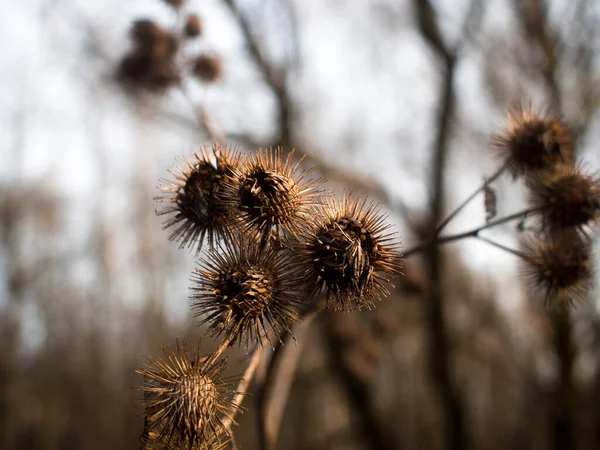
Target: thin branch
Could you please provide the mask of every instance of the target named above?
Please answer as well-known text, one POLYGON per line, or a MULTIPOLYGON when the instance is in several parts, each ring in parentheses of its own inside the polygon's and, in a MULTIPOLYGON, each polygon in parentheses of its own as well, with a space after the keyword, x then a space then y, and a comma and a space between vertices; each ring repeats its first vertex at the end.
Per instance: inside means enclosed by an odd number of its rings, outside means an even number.
MULTIPOLYGON (((445 428, 445 441, 448 448, 454 450, 464 449, 469 446, 463 402, 453 379, 451 353, 444 315, 444 296, 442 279, 443 269, 443 259, 438 245, 426 245, 424 249, 432 288, 427 303, 429 354, 429 372, 440 400, 445 428)), ((453 50, 444 43, 434 8, 429 0, 414 0, 419 30, 424 39, 443 61, 445 74, 442 81, 436 133, 432 159, 430 207, 430 222, 432 226, 432 241, 438 236, 435 226, 442 218, 445 199, 444 186, 450 139, 451 124, 456 104, 454 89, 457 55, 462 45, 470 25, 481 12, 480 0, 472 0, 470 8, 457 49, 453 50)))
POLYGON ((481 235, 477 235, 477 239, 499 249, 507 252, 521 258, 526 261, 531 261, 531 259, 521 252, 517 250, 513 249, 481 235))
POLYGON ((370 390, 370 385, 349 366, 345 357, 345 345, 343 341, 336 333, 331 325, 331 321, 327 319, 326 340, 334 374, 338 377, 341 387, 345 390, 348 401, 353 406, 353 410, 358 420, 358 426, 362 428, 361 432, 365 442, 365 447, 374 450, 384 450, 401 449, 400 444, 376 410, 370 390))
POLYGON ((525 218, 534 213, 541 211, 544 208, 530 208, 492 221, 478 227, 464 232, 441 237, 436 237, 424 243, 419 244, 403 253, 403 257, 407 257, 424 251, 428 248, 433 247, 467 238, 477 237, 480 232, 506 223, 512 221, 525 218))
POLYGON ((264 383, 257 391, 260 448, 264 450, 275 450, 280 428, 299 360, 306 342, 308 333, 314 320, 324 309, 324 302, 318 302, 315 307, 305 313, 300 323, 294 328, 293 332, 283 337, 274 351, 265 375, 264 383), (290 341, 295 340, 295 345, 290 341))
POLYGON ((235 416, 239 410, 242 402, 247 393, 249 387, 258 366, 265 352, 265 347, 259 344, 252 356, 251 360, 245 370, 244 374, 237 387, 236 394, 232 403, 231 413, 223 421, 223 427, 231 433, 231 428, 234 423, 235 416))
POLYGON ((491 176, 485 180, 483 184, 468 197, 441 222, 435 231, 435 235, 438 236, 451 221, 473 200, 476 196, 482 192, 493 182, 503 174, 506 169, 507 164, 505 163, 491 176))

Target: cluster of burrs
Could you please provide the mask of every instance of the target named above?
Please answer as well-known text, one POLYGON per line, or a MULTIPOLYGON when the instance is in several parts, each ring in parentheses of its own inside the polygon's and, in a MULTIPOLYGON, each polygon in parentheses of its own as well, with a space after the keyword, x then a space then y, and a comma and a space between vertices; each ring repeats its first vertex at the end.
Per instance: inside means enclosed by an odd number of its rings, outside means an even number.
POLYGON ((219 377, 225 363, 220 354, 225 347, 238 344, 246 349, 281 341, 306 312, 322 299, 329 310, 344 311, 372 307, 375 301, 387 295, 391 280, 401 274, 402 261, 398 243, 376 204, 348 193, 336 194, 318 188, 321 180, 311 178, 312 171, 300 168, 304 160, 294 161, 292 152, 284 156, 283 149, 271 149, 242 154, 227 146, 214 144, 211 151, 204 149, 178 164, 171 172, 172 178, 161 182, 162 195, 157 198, 157 214, 166 216, 165 229, 170 230, 170 239, 197 252, 200 261, 192 276, 191 303, 195 315, 221 343, 220 349, 213 355, 201 359, 199 349, 191 359, 186 346, 165 352, 166 359, 149 359, 149 363, 141 372, 145 381, 142 387, 146 417, 143 444, 152 449, 207 449, 225 445, 230 437, 225 423, 233 417, 238 406, 230 397, 237 394, 219 377))
POLYGON ((536 220, 527 238, 522 241, 522 255, 526 265, 526 271, 536 292, 543 297, 546 305, 552 307, 569 305, 578 300, 588 291, 593 278, 592 255, 593 226, 597 221, 600 208, 600 179, 575 159, 571 137, 567 128, 558 118, 522 109, 510 114, 510 122, 503 132, 495 137, 495 143, 504 160, 506 169, 516 178, 523 178, 530 197, 530 215, 536 220))
POLYGON ((203 22, 198 14, 184 11, 185 3, 181 1, 164 0, 176 14, 177 22, 175 27, 171 30, 160 25, 155 21, 147 18, 135 20, 130 29, 131 48, 120 62, 117 73, 117 77, 126 87, 160 93, 171 87, 179 85, 187 74, 204 83, 211 83, 220 79, 223 73, 222 60, 215 54, 208 52, 197 53, 193 51, 192 42, 202 37, 203 27, 203 22))

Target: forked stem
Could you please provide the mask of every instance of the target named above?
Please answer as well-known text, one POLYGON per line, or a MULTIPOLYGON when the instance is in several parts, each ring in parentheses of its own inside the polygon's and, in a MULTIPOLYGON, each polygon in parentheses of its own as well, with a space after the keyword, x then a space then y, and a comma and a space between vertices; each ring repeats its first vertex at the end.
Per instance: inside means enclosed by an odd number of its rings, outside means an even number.
POLYGON ((473 200, 476 196, 482 192, 493 182, 503 174, 507 167, 507 163, 505 163, 493 174, 489 178, 485 179, 484 183, 468 197, 441 222, 436 229, 435 236, 438 237, 439 235, 452 220, 473 200))

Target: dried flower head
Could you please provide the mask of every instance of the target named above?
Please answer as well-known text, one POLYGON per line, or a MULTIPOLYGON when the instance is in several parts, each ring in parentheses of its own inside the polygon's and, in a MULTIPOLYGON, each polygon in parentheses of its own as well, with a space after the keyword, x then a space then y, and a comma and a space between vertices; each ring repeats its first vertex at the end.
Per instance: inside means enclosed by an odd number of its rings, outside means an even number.
POLYGON ((175 350, 169 347, 163 348, 165 358, 147 357, 148 364, 136 372, 143 376, 144 384, 136 389, 143 392, 141 403, 145 410, 145 431, 143 435, 144 444, 150 449, 208 449, 206 443, 225 442, 228 438, 228 433, 225 429, 222 421, 225 416, 231 413, 233 405, 230 398, 234 392, 229 387, 229 383, 222 378, 222 373, 226 366, 226 360, 212 357, 201 357, 201 348, 196 348, 193 355, 189 354, 185 341, 180 347, 179 342, 175 350))
POLYGON ((596 176, 586 174, 581 166, 558 165, 551 171, 543 172, 529 180, 528 185, 531 191, 533 205, 544 209, 541 216, 543 228, 550 232, 570 227, 582 227, 597 219, 600 211, 600 179, 596 176))
POLYGON ((199 36, 202 32, 202 23, 199 16, 196 14, 191 14, 187 17, 184 29, 184 35, 188 38, 194 38, 199 36))
POLYGON ((179 45, 177 38, 152 21, 147 19, 135 21, 131 30, 131 36, 134 46, 131 52, 123 57, 119 65, 117 74, 120 81, 131 88, 142 88, 155 92, 160 92, 180 82, 180 73, 175 60, 179 45))
POLYGON ((558 163, 572 163, 572 151, 570 147, 570 138, 568 132, 561 122, 556 118, 537 113, 531 109, 520 109, 509 113, 509 123, 503 131, 494 137, 496 147, 506 162, 508 170, 515 176, 534 173, 549 168, 558 163))
POLYGON ((153 45, 165 37, 166 32, 156 23, 149 19, 138 19, 133 22, 130 32, 130 36, 134 43, 144 47, 153 45))
POLYGON ((553 234, 548 240, 528 242, 524 244, 526 260, 525 274, 529 277, 533 287, 544 296, 546 306, 553 306, 565 299, 567 303, 572 304, 583 297, 591 284, 592 276, 591 244, 587 238, 583 238, 578 234, 572 231, 553 234))
POLYGON ((193 75, 201 81, 208 83, 214 82, 220 79, 223 74, 223 67, 221 59, 215 55, 205 54, 199 56, 192 60, 191 65, 193 75))
POLYGON ((334 198, 325 205, 321 205, 315 214, 316 220, 312 227, 300 240, 298 254, 300 263, 304 268, 310 297, 320 292, 325 292, 328 305, 331 309, 346 311, 364 307, 371 308, 375 300, 390 294, 386 287, 391 278, 401 274, 402 260, 398 250, 399 243, 394 242, 394 234, 385 232, 390 228, 385 222, 387 217, 379 212, 378 204, 372 203, 367 204, 366 199, 354 198, 348 193, 340 200, 334 198))
POLYGON ((232 171, 239 163, 239 153, 226 146, 222 146, 213 146, 214 163, 206 150, 202 149, 200 153, 194 153, 192 160, 187 160, 183 166, 170 172, 174 177, 175 181, 163 180, 161 187, 165 195, 156 199, 161 206, 157 211, 157 215, 170 215, 164 225, 165 229, 173 228, 169 239, 179 241, 181 247, 197 245, 198 252, 206 238, 213 247, 216 238, 228 238, 231 222, 227 210, 219 199, 219 193, 230 181, 232 171))
POLYGON ((298 231, 303 228, 312 215, 312 206, 316 205, 319 192, 315 190, 318 181, 308 178, 312 170, 300 171, 301 159, 297 164, 293 164, 293 151, 284 159, 282 149, 260 150, 256 153, 247 157, 234 171, 233 182, 223 190, 223 200, 231 210, 231 216, 235 218, 243 233, 258 234, 263 241, 268 237, 285 238, 291 235, 296 236, 298 231))
POLYGON ((237 241, 219 250, 215 249, 209 253, 207 260, 201 263, 194 273, 192 279, 192 308, 195 312, 195 316, 202 316, 201 324, 208 323, 213 333, 233 342, 243 343, 248 347, 251 342, 261 343, 265 337, 270 343, 269 328, 278 339, 284 331, 289 331, 290 325, 297 320, 300 303, 298 292, 297 276, 290 262, 290 255, 284 251, 277 251, 269 247, 261 249, 256 241, 238 236, 237 241))

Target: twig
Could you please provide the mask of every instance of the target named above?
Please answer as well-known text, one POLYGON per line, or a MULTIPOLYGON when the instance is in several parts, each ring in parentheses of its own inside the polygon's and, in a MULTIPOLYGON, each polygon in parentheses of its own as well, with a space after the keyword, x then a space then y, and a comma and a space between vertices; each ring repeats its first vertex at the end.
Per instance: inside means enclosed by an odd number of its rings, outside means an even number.
POLYGON ((493 182, 506 171, 507 164, 505 163, 491 176, 485 180, 483 184, 468 197, 441 222, 435 231, 435 235, 438 236, 441 232, 476 196, 482 192, 493 182))
POLYGON ((491 221, 481 226, 461 233, 435 238, 415 246, 404 252, 403 255, 405 258, 412 255, 426 250, 427 248, 434 247, 466 238, 477 237, 480 232, 493 227, 515 220, 527 217, 529 215, 538 212, 544 208, 530 208, 492 221, 491 221))
POLYGON ((355 372, 348 364, 344 354, 345 347, 343 341, 335 332, 329 319, 327 320, 326 331, 326 341, 329 351, 334 373, 338 378, 341 386, 345 391, 348 401, 353 407, 353 411, 357 417, 365 443, 366 448, 373 450, 385 450, 400 449, 401 447, 377 412, 373 400, 368 383, 355 372))
MULTIPOLYGON (((445 427, 445 441, 448 449, 457 450, 467 448, 469 443, 463 404, 453 379, 452 372, 449 340, 444 317, 444 298, 442 278, 443 270, 443 261, 439 246, 430 244, 424 247, 432 289, 427 303, 429 350, 429 367, 430 375, 440 399, 445 427)), ((472 0, 470 10, 465 23, 462 35, 457 48, 453 50, 444 42, 442 36, 435 12, 429 0, 414 0, 419 29, 422 36, 443 61, 445 72, 441 87, 440 106, 437 121, 437 130, 433 152, 433 165, 431 174, 432 190, 430 197, 430 223, 437 224, 442 218, 445 198, 444 191, 444 177, 448 155, 451 124, 456 104, 453 84, 455 79, 457 56, 465 38, 469 25, 481 13, 480 0, 472 0)), ((432 240, 436 240, 439 232, 433 228, 432 240)))
POLYGON ((244 374, 237 387, 235 396, 232 402, 231 412, 223 421, 223 427, 231 433, 231 428, 234 423, 234 417, 239 410, 242 402, 248 390, 250 383, 254 376, 256 370, 264 354, 265 347, 259 344, 252 356, 251 360, 245 370, 244 374))
POLYGON ((279 430, 300 356, 306 342, 307 335, 313 321, 324 308, 324 304, 319 302, 316 307, 307 312, 302 319, 293 330, 293 338, 291 333, 283 337, 274 351, 268 367, 263 385, 257 392, 260 448, 264 450, 271 450, 275 449, 279 433, 279 430), (296 341, 296 345, 292 345, 291 339, 296 341))
POLYGON ((532 261, 529 257, 523 253, 509 247, 503 245, 481 235, 477 235, 478 239, 490 245, 507 252, 512 254, 527 261, 532 261))

